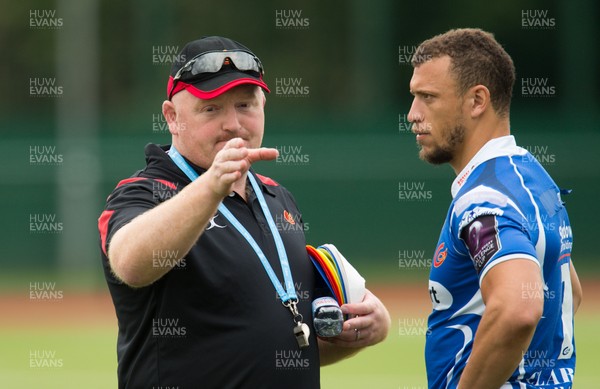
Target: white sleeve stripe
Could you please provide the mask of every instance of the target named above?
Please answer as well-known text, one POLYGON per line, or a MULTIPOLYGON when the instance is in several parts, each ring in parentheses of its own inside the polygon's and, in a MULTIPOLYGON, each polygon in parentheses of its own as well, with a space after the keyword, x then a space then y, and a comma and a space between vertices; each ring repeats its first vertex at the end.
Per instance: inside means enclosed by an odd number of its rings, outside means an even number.
POLYGON ((474 204, 480 204, 484 202, 488 202, 501 207, 505 207, 509 200, 506 195, 490 187, 483 185, 479 185, 465 193, 456 200, 454 205, 456 214, 459 215, 463 213, 466 209, 474 204))
POLYGON ((463 194, 455 203, 453 213, 453 214, 460 215, 471 206, 475 204, 481 204, 485 202, 496 205, 502 208, 508 205, 512 207, 525 219, 525 215, 514 201, 504 194, 495 189, 484 185, 480 185, 463 194))
POLYGON ((500 263, 516 259, 523 259, 530 260, 541 266, 537 258, 529 254, 518 253, 516 254, 509 254, 498 258, 493 260, 492 263, 485 267, 482 273, 479 278, 479 282, 480 288, 483 279, 489 270, 500 263))
MULTIPOLYGON (((535 209, 537 225, 538 225, 538 239, 535 246, 539 264, 543 268, 546 249, 546 242, 545 231, 543 223, 542 224, 539 208, 536 202, 530 189, 525 185, 523 177, 518 169, 511 156, 510 158, 510 162, 515 172, 519 178, 522 186, 527 193, 534 208, 535 209)), ((542 281, 545 283, 543 272, 541 272, 542 277, 542 281)))

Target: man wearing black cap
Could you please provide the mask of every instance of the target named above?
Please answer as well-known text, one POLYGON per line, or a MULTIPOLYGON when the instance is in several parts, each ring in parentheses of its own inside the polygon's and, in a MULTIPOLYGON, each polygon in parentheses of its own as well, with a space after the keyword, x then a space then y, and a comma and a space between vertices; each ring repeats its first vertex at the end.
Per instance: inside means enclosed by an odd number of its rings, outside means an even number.
POLYGON ((343 333, 334 338, 318 339, 312 330, 311 301, 316 297, 317 277, 306 252, 303 228, 278 229, 272 219, 295 222, 301 215, 291 194, 272 179, 254 173, 249 167, 255 161, 276 159, 278 150, 260 147, 264 130, 265 85, 262 63, 250 50, 237 42, 221 37, 206 37, 187 44, 173 66, 167 89, 168 100, 163 103, 163 112, 172 135, 172 145, 162 146, 150 144, 145 148, 147 167, 119 183, 108 199, 99 223, 104 270, 119 322, 118 351, 119 388, 177 387, 182 388, 319 388, 319 366, 335 362, 385 339, 390 325, 389 314, 381 302, 368 291, 362 303, 343 305, 342 310, 352 318, 345 321, 343 333))

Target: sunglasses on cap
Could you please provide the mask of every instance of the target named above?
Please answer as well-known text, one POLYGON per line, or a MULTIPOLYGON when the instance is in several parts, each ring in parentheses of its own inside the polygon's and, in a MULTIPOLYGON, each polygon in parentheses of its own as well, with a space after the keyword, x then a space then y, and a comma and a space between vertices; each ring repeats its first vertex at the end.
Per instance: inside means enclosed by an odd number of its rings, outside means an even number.
POLYGON ((194 57, 178 70, 173 79, 171 90, 169 92, 169 101, 172 97, 172 94, 175 89, 177 83, 183 76, 187 72, 191 73, 190 78, 202 73, 215 73, 221 70, 224 64, 233 64, 237 70, 244 71, 255 71, 261 75, 265 74, 259 58, 248 52, 244 51, 209 51, 198 55, 194 57))

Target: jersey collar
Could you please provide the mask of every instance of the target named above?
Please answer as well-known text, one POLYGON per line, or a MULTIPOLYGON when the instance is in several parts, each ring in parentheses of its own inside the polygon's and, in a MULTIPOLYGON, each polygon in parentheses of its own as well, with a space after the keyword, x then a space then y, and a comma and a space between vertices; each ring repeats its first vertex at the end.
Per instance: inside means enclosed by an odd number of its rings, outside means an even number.
POLYGON ((481 164, 489 160, 499 157, 513 155, 524 155, 527 151, 522 148, 517 146, 514 136, 509 135, 489 140, 482 148, 481 148, 457 176, 453 182, 451 188, 452 197, 454 198, 458 192, 466 182, 471 173, 481 164))

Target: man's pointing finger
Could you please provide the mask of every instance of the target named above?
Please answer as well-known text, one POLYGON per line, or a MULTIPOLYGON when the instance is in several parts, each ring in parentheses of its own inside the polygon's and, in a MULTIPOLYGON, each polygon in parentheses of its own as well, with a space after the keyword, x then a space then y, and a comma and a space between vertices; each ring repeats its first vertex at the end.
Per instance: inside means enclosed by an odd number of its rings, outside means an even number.
POLYGON ((266 160, 272 160, 276 159, 279 155, 278 150, 273 148, 260 148, 256 149, 248 149, 248 154, 247 159, 251 164, 257 161, 266 160))

